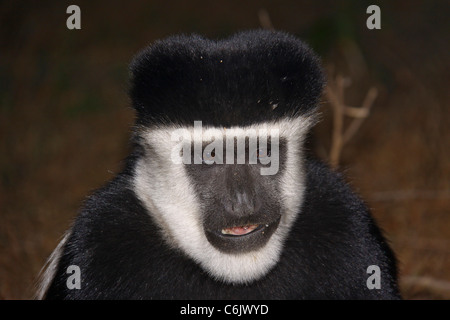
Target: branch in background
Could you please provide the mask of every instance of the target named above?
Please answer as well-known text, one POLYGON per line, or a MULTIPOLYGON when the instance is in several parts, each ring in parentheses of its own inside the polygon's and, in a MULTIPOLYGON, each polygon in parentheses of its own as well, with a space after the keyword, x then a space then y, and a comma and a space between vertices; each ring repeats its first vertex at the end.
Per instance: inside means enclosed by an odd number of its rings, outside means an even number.
POLYGON ((365 118, 369 117, 370 110, 378 94, 378 90, 374 87, 371 87, 367 93, 364 102, 360 108, 346 107, 346 115, 355 118, 349 126, 344 134, 343 141, 344 139, 344 144, 348 142, 358 130, 365 118))
POLYGON ((262 8, 258 10, 258 17, 261 27, 265 29, 274 30, 274 28, 270 18, 270 16, 266 9, 262 8))
POLYGON ((449 293, 450 291, 450 282, 445 280, 432 278, 433 277, 423 276, 405 276, 400 279, 401 281, 401 285, 404 286, 417 286, 419 287, 431 289, 437 291, 449 293))
POLYGON ((329 157, 330 165, 335 168, 339 165, 341 153, 344 146, 356 133, 364 120, 368 117, 371 108, 378 93, 377 89, 373 87, 369 89, 363 102, 361 107, 351 107, 346 105, 344 99, 345 93, 345 89, 350 86, 351 80, 340 75, 338 75, 333 82, 328 85, 326 89, 326 95, 333 111, 333 125, 332 140, 329 157), (348 127, 344 131, 344 120, 345 116, 353 118, 353 120, 348 127))
POLYGON ((380 202, 387 201, 399 201, 422 200, 450 199, 450 190, 393 190, 389 191, 376 192, 370 195, 370 201, 380 202))
POLYGON ((406 235, 401 236, 392 236, 388 238, 395 243, 395 247, 399 248, 402 247, 406 247, 413 250, 417 253, 420 251, 426 251, 428 254, 433 253, 437 254, 441 256, 446 255, 450 255, 450 241, 446 239, 440 238, 431 238, 418 236, 406 235))
MULTIPOLYGON (((333 124, 332 143, 329 156, 330 165, 335 168, 339 165, 340 157, 342 149, 347 142, 352 138, 359 129, 364 120, 368 117, 371 108, 378 93, 377 89, 373 87, 369 89, 361 106, 357 108, 345 105, 344 96, 345 88, 351 85, 351 80, 340 75, 335 78, 334 83, 328 85, 326 89, 326 94, 333 109, 333 124), (344 130, 344 117, 346 116, 353 118, 353 120, 348 127, 344 130)), ((262 28, 272 30, 274 29, 269 13, 266 9, 262 8, 258 12, 258 18, 262 28)), ((352 49, 345 52, 347 57, 358 58, 359 66, 365 66, 364 61, 360 52, 354 44, 345 46, 352 49)), ((364 69, 363 67, 360 67, 359 70, 364 69)))

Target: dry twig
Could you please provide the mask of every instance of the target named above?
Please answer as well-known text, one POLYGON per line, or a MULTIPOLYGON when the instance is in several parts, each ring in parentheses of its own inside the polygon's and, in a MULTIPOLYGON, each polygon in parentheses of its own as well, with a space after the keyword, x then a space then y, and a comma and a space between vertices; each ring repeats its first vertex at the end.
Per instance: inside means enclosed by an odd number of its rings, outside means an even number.
POLYGON ((370 201, 380 202, 387 201, 400 201, 423 200, 446 200, 450 199, 450 190, 392 190, 388 191, 376 192, 369 196, 370 201))
MULTIPOLYGON (((355 107, 347 106, 344 101, 344 92, 346 87, 350 86, 351 82, 349 78, 338 75, 332 84, 328 85, 326 89, 326 93, 329 101, 333 109, 333 124, 332 143, 329 157, 331 166, 336 168, 339 164, 340 156, 343 147, 354 135, 358 130, 363 122, 368 116, 373 103, 376 98, 378 93, 375 87, 369 89, 363 102, 361 107, 355 107), (354 119, 351 123, 344 131, 344 117, 347 116, 354 119)), ((258 12, 258 18, 262 28, 272 30, 274 29, 269 13, 266 9, 262 8, 258 12)), ((352 52, 353 56, 360 52, 353 46, 352 52)), ((363 65, 363 59, 359 56, 360 65, 363 65)))
POLYGON ((261 28, 272 30, 274 29, 270 16, 266 9, 262 8, 258 10, 258 17, 260 24, 263 27, 261 28))
POLYGON ((329 157, 330 165, 336 168, 339 164, 341 152, 343 147, 354 135, 358 130, 364 120, 368 117, 371 108, 378 93, 375 87, 369 89, 363 102, 361 107, 351 107, 346 105, 344 100, 345 90, 351 83, 350 79, 342 76, 338 75, 333 82, 328 85, 326 89, 326 94, 333 111, 333 130, 331 147, 329 157), (353 118, 353 120, 348 127, 344 131, 344 120, 345 116, 353 118))
POLYGON ((431 289, 436 291, 448 293, 450 292, 450 282, 445 280, 432 278, 433 277, 423 276, 406 276, 401 278, 401 283, 402 285, 411 286, 417 286, 419 287, 431 289))

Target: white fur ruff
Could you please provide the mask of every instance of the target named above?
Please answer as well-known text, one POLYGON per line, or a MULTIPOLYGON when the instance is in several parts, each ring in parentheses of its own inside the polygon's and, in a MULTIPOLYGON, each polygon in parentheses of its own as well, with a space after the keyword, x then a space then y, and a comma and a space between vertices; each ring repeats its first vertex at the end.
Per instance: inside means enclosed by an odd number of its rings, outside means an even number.
POLYGON ((143 128, 139 134, 150 147, 151 153, 147 152, 146 156, 139 160, 135 168, 134 181, 134 189, 137 195, 161 229, 164 238, 168 244, 176 248, 180 248, 184 253, 196 262, 214 278, 229 283, 249 283, 266 275, 278 262, 285 240, 300 208, 302 202, 305 185, 305 177, 301 163, 303 139, 314 121, 311 117, 299 117, 275 122, 254 125, 244 128, 239 127, 225 128, 203 128, 203 136, 211 136, 229 134, 240 136, 250 129, 265 130, 270 133, 272 129, 278 130, 280 138, 284 138, 287 142, 287 157, 284 162, 285 168, 280 181, 282 193, 283 213, 278 227, 265 246, 257 250, 245 253, 235 254, 223 253, 210 244, 205 235, 201 219, 200 204, 193 187, 182 163, 175 164, 171 159, 176 142, 171 139, 172 133, 176 130, 185 129, 193 134, 194 127, 162 127, 154 129, 143 128))

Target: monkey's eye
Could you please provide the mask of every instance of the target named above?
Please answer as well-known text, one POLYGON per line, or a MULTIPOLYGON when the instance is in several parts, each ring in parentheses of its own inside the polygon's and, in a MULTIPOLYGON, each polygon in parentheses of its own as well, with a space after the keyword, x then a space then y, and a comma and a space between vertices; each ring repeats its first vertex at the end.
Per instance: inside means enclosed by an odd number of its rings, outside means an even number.
POLYGON ((215 159, 215 150, 208 152, 203 152, 203 157, 202 162, 209 165, 214 163, 215 159))

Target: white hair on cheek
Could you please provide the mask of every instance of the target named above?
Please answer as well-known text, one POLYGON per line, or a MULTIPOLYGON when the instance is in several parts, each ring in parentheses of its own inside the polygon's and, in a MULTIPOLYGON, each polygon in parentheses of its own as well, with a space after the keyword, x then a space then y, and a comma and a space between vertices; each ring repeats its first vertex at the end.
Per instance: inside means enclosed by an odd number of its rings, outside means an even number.
MULTIPOLYGON (((143 137, 146 143, 151 146, 152 153, 139 160, 136 166, 134 176, 134 191, 159 226, 163 237, 170 246, 180 249, 202 267, 214 278, 222 281, 234 283, 248 283, 262 277, 278 262, 284 242, 295 219, 303 199, 304 181, 304 175, 300 159, 302 141, 311 124, 310 119, 301 117, 270 123, 257 124, 245 128, 235 127, 226 129, 226 134, 243 134, 249 129, 279 129, 280 137, 287 139, 287 152, 284 172, 280 180, 284 211, 279 226, 264 247, 257 250, 245 253, 233 254, 222 252, 210 244, 205 235, 202 223, 201 205, 190 180, 182 163, 174 163, 171 159, 173 148, 178 142, 171 140, 172 133, 181 128, 173 127, 160 128, 144 132, 143 137)), ((225 136, 225 128, 206 128, 209 134, 217 135, 219 131, 225 136)), ((187 129, 193 131, 193 127, 187 129)))

